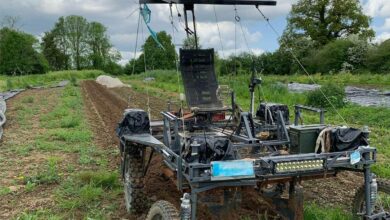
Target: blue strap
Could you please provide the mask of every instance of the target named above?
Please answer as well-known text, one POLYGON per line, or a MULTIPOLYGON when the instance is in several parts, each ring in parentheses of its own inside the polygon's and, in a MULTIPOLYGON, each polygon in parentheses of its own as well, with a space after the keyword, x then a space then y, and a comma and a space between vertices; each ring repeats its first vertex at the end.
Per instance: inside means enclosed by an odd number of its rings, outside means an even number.
POLYGON ((151 11, 147 5, 145 3, 142 9, 141 7, 141 14, 148 29, 150 33, 150 34, 159 47, 165 50, 164 46, 162 45, 158 39, 156 32, 152 30, 152 28, 148 25, 151 21, 151 11))

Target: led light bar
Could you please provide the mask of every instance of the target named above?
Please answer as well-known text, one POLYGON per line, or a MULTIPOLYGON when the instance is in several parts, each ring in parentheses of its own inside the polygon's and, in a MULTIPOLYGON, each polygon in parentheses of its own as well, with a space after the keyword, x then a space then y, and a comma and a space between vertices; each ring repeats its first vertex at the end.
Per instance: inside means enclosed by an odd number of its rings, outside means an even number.
POLYGON ((321 159, 318 159, 314 160, 295 161, 287 162, 280 162, 276 163, 275 168, 275 172, 278 173, 285 173, 292 172, 307 171, 318 170, 323 169, 324 165, 324 161, 321 159))

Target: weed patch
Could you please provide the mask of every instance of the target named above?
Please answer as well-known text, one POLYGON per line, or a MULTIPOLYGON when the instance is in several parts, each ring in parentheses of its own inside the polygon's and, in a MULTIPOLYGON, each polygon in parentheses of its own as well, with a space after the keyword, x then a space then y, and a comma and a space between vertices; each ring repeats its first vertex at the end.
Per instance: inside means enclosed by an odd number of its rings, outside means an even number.
POLYGON ((60 178, 57 165, 58 165, 58 160, 55 158, 50 158, 45 168, 45 170, 41 171, 39 171, 36 175, 24 178, 24 184, 35 184, 39 185, 46 184, 50 184, 59 183, 60 179, 60 178))

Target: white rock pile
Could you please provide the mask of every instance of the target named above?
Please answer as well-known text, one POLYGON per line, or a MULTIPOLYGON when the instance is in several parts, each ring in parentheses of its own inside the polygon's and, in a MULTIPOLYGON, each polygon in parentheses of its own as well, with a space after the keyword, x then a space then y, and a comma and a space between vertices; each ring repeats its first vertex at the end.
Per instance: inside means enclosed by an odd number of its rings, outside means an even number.
POLYGON ((120 80, 118 78, 114 78, 110 76, 104 75, 100 75, 96 80, 97 83, 107 87, 108 88, 115 88, 126 87, 130 87, 130 86, 125 84, 120 80))

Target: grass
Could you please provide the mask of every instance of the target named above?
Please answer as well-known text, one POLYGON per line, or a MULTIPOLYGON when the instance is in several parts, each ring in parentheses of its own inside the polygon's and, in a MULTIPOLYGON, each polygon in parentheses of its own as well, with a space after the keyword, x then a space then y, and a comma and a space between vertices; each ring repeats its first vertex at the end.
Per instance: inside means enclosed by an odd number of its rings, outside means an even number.
POLYGON ((5 75, 0 76, 0 91, 5 91, 15 89, 23 89, 33 87, 38 87, 42 86, 44 87, 57 85, 60 81, 68 80, 73 85, 77 85, 77 80, 90 79, 95 79, 100 75, 104 74, 104 72, 97 70, 85 70, 81 71, 64 71, 50 72, 46 74, 42 74, 19 76, 14 77, 4 76, 5 75))
POLYGON ((346 214, 343 210, 335 208, 331 208, 321 207, 315 204, 309 203, 304 205, 304 219, 311 220, 349 220, 353 218, 350 214, 346 214))
POLYGON ((118 180, 118 174, 114 172, 110 172, 103 170, 94 172, 88 171, 79 173, 67 179, 55 193, 56 200, 60 209, 67 213, 67 217, 72 218, 79 211, 87 212, 86 216, 89 216, 98 213, 100 217, 103 213, 98 212, 98 208, 103 198, 110 199, 114 199, 122 189, 118 180))
POLYGON ((56 158, 49 158, 44 170, 43 171, 39 171, 36 175, 28 177, 24 177, 23 180, 26 187, 29 185, 31 190, 31 184, 37 185, 48 184, 59 183, 60 179, 58 168, 58 159, 56 158))

